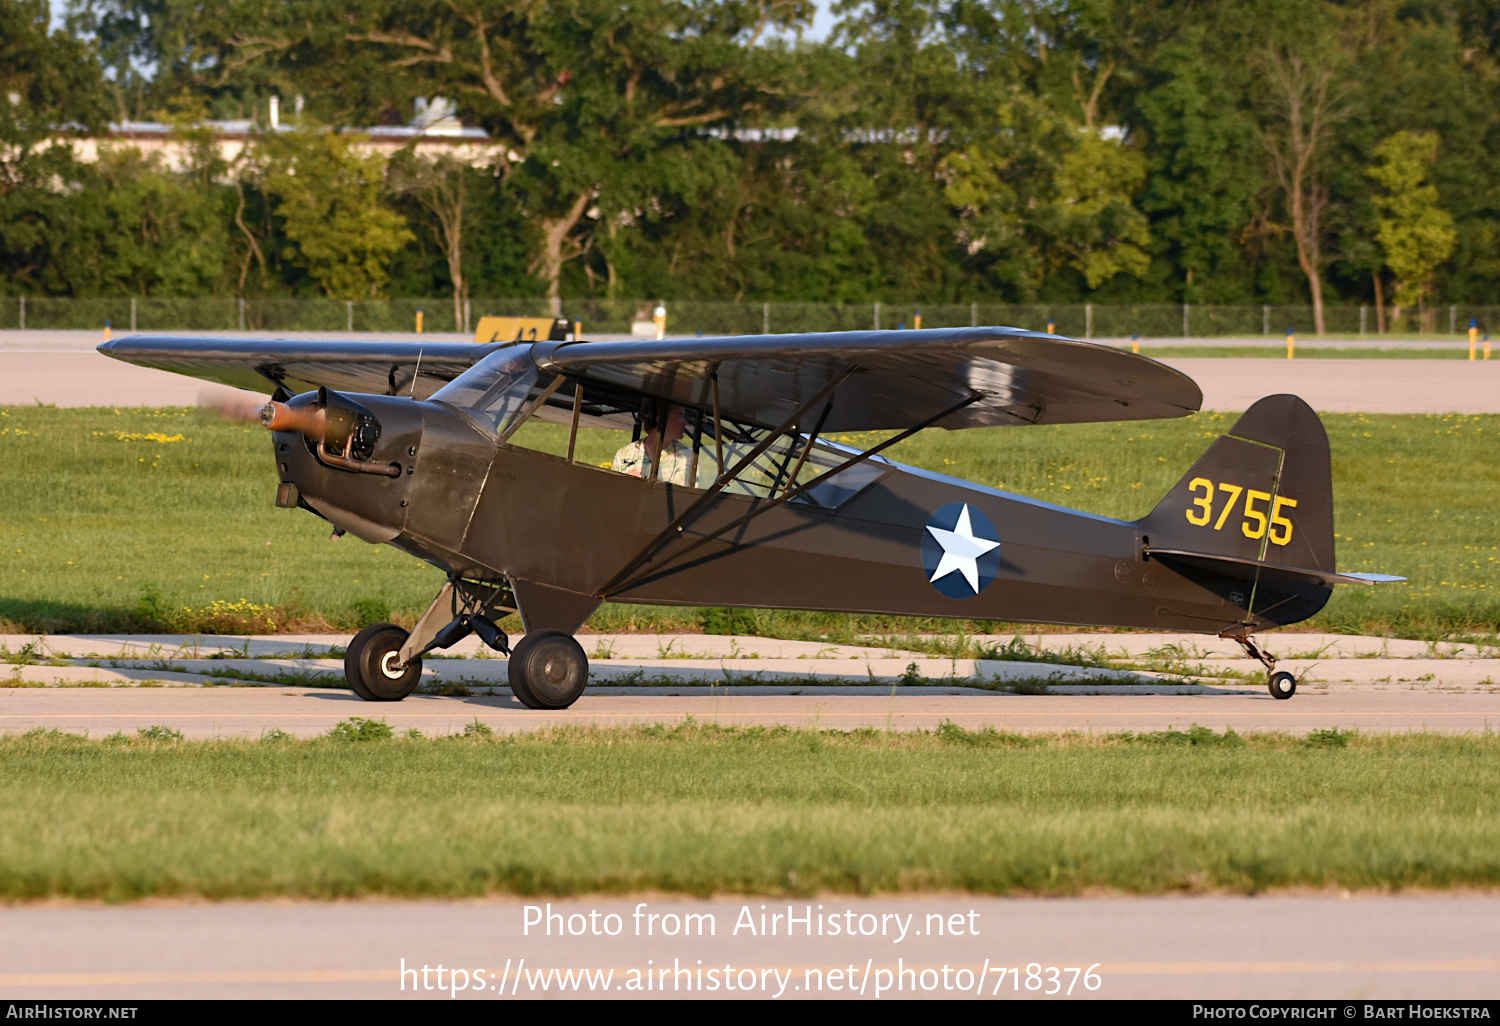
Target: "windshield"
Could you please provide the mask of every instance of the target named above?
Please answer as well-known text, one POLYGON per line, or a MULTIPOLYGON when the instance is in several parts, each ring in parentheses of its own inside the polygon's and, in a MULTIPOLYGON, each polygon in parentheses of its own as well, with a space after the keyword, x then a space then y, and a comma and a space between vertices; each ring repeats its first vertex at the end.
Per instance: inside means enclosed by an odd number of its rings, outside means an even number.
POLYGON ((524 406, 536 382, 538 371, 530 356, 530 346, 514 346, 501 349, 489 355, 431 396, 431 400, 445 403, 460 410, 489 431, 500 435, 524 406))

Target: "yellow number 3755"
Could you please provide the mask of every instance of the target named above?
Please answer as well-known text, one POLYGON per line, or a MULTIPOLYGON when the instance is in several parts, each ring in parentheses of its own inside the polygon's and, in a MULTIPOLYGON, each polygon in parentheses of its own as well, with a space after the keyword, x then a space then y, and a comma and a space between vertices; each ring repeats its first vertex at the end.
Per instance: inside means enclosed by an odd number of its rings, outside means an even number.
POLYGON ((1246 538, 1257 539, 1268 535, 1273 544, 1284 547, 1291 541, 1294 524, 1282 514, 1282 510, 1297 507, 1297 501, 1285 496, 1277 496, 1268 516, 1264 504, 1271 502, 1271 494, 1226 483, 1215 483, 1200 477, 1190 481, 1189 491, 1194 494, 1193 505, 1185 511, 1187 520, 1198 527, 1211 524, 1215 531, 1223 528, 1243 495, 1241 531, 1246 538), (1214 519, 1215 495, 1220 492, 1227 494, 1228 498, 1214 519))

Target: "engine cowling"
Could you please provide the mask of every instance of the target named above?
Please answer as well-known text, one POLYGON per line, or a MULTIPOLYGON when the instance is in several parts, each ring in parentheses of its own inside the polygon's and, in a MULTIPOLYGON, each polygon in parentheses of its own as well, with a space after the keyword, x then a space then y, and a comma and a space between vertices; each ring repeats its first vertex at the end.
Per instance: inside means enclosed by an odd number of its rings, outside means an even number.
POLYGON ((495 451, 496 440, 445 404, 399 397, 343 393, 322 388, 264 408, 261 421, 273 431, 281 483, 296 489, 296 499, 284 505, 304 505, 342 529, 372 543, 396 541, 402 547, 446 565, 454 565, 495 451))

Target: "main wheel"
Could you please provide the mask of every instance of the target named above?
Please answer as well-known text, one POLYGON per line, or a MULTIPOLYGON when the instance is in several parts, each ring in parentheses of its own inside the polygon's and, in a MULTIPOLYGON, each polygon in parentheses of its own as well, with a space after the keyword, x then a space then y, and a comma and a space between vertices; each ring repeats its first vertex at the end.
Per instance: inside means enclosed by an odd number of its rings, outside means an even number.
POLYGON ((1273 697, 1279 700, 1290 699, 1296 693, 1297 681, 1294 675, 1285 671, 1277 671, 1270 676, 1268 682, 1268 690, 1273 697))
POLYGON ((408 637, 408 632, 394 624, 382 623, 366 627, 355 636, 346 650, 345 663, 346 678, 353 691, 365 701, 399 701, 411 693, 419 682, 421 674, 421 658, 415 658, 408 666, 397 668, 396 661, 400 650, 408 637))
POLYGON ((546 630, 528 634, 517 644, 510 655, 508 671, 513 693, 522 704, 535 709, 563 709, 574 703, 582 693, 588 681, 588 660, 581 646, 571 635, 560 631, 546 630))

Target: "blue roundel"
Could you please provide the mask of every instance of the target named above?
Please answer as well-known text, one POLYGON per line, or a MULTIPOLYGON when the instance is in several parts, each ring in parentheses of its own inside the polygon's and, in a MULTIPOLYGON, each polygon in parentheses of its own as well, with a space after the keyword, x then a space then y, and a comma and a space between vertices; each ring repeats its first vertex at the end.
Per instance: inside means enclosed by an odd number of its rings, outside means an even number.
POLYGON ((920 548, 923 566, 929 581, 941 594, 952 598, 972 598, 987 587, 999 572, 1001 547, 995 526, 984 513, 970 504, 959 502, 943 506, 932 515, 923 530, 920 548))

